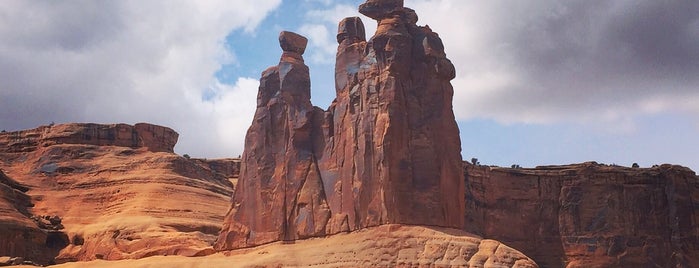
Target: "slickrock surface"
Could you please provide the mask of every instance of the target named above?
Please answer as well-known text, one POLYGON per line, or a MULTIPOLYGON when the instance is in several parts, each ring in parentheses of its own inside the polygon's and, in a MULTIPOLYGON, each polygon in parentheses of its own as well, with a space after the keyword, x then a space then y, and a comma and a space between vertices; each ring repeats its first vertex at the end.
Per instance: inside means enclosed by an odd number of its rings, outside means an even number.
POLYGON ((679 166, 666 165, 650 168, 630 168, 602 165, 591 162, 577 165, 538 167, 534 169, 514 169, 467 165, 465 170, 466 176, 466 230, 507 244, 521 251, 543 267, 699 267, 699 179, 693 171, 679 166))
MULTIPOLYGON (((25 186, 32 205, 20 205, 20 209, 0 209, 0 219, 14 219, 16 228, 25 228, 32 241, 55 250, 56 262, 108 259, 138 258, 155 255, 174 255, 193 256, 213 253, 211 245, 217 236, 232 193, 232 186, 224 168, 218 171, 207 165, 164 151, 171 151, 178 134, 166 127, 143 124, 134 127, 126 125, 66 124, 1 134, 0 168, 10 177, 25 186), (26 211, 21 210, 21 206, 28 207, 26 211)), ((15 236, 16 239, 3 240, 0 246, 0 256, 23 257, 28 260, 45 263, 47 258, 38 258, 31 245, 27 244, 22 236, 15 236)), ((23 200, 24 196, 14 188, 13 194, 23 200)), ((10 201, 15 204, 23 204, 27 202, 10 201)))
POLYGON ((359 10, 379 22, 377 33, 367 42, 360 18, 347 18, 340 22, 337 38, 339 43, 336 66, 336 99, 327 111, 311 106, 309 70, 303 62, 306 39, 294 33, 282 32, 279 38, 283 53, 279 64, 264 71, 260 83, 257 108, 253 122, 247 133, 240 179, 233 202, 216 245, 217 249, 232 249, 253 246, 280 240, 286 241, 350 231, 383 224, 398 223, 463 228, 464 192, 459 133, 451 107, 453 90, 449 81, 455 77, 454 67, 446 57, 440 37, 427 27, 416 26, 417 16, 413 10, 403 7, 402 1, 367 1, 359 10))
POLYGON ((513 249, 493 240, 485 240, 462 231, 451 229, 414 226, 386 225, 361 230, 347 234, 339 234, 322 238, 295 241, 291 243, 278 242, 257 247, 216 254, 201 258, 188 258, 177 256, 153 257, 136 260, 79 262, 54 266, 58 268, 83 267, 127 268, 150 267, 198 267, 205 268, 228 267, 504 267, 516 267, 523 268, 538 267, 532 260, 513 249))

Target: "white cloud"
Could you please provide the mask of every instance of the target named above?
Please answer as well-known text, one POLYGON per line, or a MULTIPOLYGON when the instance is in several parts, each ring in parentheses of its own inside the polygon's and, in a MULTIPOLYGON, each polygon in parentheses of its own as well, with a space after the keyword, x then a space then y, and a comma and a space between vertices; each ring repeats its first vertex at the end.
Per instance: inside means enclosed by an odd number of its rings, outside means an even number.
POLYGON ((307 12, 305 16, 305 23, 300 26, 298 30, 299 33, 309 38, 309 46, 310 58, 312 63, 324 65, 334 65, 336 51, 338 45, 336 39, 337 28, 340 21, 347 17, 357 16, 361 17, 366 29, 367 40, 371 37, 376 30, 376 22, 358 13, 356 6, 345 4, 335 4, 335 5, 318 9, 312 9, 307 12))
POLYGON ((0 124, 0 128, 9 129, 29 128, 50 122, 150 122, 171 127, 181 134, 176 151, 194 156, 218 157, 241 154, 244 133, 249 125, 255 105, 257 83, 254 79, 240 78, 234 86, 221 84, 213 75, 222 65, 236 59, 224 46, 225 37, 236 28, 251 32, 266 15, 280 4, 280 0, 238 1, 113 1, 104 2, 84 1, 10 1, 0 4, 0 70, 0 124), (215 94, 204 99, 204 92, 215 94))
POLYGON ((326 25, 322 24, 303 24, 298 30, 299 34, 303 35, 309 39, 308 51, 311 52, 310 55, 306 54, 306 58, 310 58, 313 63, 322 64, 334 64, 337 47, 337 42, 334 42, 334 35, 331 34, 326 25))
POLYGON ((312 3, 318 3, 324 5, 329 5, 333 3, 333 0, 304 0, 305 2, 312 3))

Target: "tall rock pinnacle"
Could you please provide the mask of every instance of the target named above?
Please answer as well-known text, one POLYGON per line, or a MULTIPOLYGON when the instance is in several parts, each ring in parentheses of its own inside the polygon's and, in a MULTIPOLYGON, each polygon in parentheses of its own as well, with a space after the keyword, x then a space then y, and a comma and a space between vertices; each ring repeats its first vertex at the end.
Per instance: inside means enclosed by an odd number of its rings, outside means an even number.
POLYGON ((279 240, 291 240, 355 230, 388 223, 414 224, 462 228, 464 220, 464 188, 459 135, 451 106, 453 89, 449 81, 455 77, 454 67, 446 57, 441 39, 427 27, 416 26, 417 16, 413 10, 403 7, 403 0, 369 0, 360 6, 360 12, 378 21, 379 26, 374 36, 366 42, 364 25, 358 17, 346 18, 340 22, 337 35, 338 47, 335 70, 336 98, 327 111, 311 106, 308 68, 302 62, 307 39, 294 33, 284 32, 280 33, 280 44, 284 51, 279 64, 264 71, 261 79, 256 113, 246 138, 239 183, 233 198, 233 202, 216 245, 217 250, 252 246, 279 240))
POLYGON ((322 189, 312 148, 311 126, 314 109, 310 101, 310 81, 308 68, 303 62, 302 54, 307 44, 306 38, 292 32, 282 32, 279 37, 280 45, 284 51, 279 64, 264 71, 260 83, 257 107, 252 125, 247 132, 241 169, 240 180, 233 199, 233 204, 224 222, 224 231, 219 239, 218 248, 235 248, 262 244, 280 240, 289 240, 325 234, 323 220, 327 221, 329 214, 322 191, 312 191, 322 189), (313 207, 318 214, 318 220, 305 213, 305 206, 313 207), (308 221, 313 222, 318 221, 317 228, 309 227, 308 221))

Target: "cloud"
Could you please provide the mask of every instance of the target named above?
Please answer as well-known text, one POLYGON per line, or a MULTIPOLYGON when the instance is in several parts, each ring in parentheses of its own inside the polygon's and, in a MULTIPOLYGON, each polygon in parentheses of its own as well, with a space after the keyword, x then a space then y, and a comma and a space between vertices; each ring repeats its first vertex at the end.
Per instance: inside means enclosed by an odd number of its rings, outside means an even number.
POLYGON ((257 84, 255 79, 241 78, 233 85, 221 84, 214 75, 222 64, 231 64, 235 57, 224 46, 225 37, 233 30, 253 31, 263 18, 280 4, 280 0, 238 1, 60 1, 9 1, 0 6, 0 71, 0 128, 10 130, 28 128, 51 122, 80 122, 125 123, 148 122, 169 126, 179 132, 181 139, 175 150, 195 156, 220 157, 242 153, 243 134, 248 126, 254 110, 257 84))
POLYGON ((310 58, 313 63, 320 64, 334 64, 337 47, 337 42, 333 41, 334 34, 331 34, 327 26, 323 24, 304 24, 298 29, 298 33, 308 38, 309 40, 309 44, 310 58))
POLYGON ((566 121, 584 123, 603 121, 611 125, 624 125, 639 116, 667 112, 689 113, 697 118, 699 102, 686 101, 699 99, 699 38, 699 1, 595 1, 577 0, 564 2, 548 0, 534 3, 513 1, 472 1, 440 0, 418 1, 406 0, 406 5, 415 9, 420 17, 418 24, 426 23, 442 37, 449 57, 455 63, 458 74, 453 83, 455 87, 455 111, 459 119, 487 118, 506 123, 529 123, 546 124, 566 121))

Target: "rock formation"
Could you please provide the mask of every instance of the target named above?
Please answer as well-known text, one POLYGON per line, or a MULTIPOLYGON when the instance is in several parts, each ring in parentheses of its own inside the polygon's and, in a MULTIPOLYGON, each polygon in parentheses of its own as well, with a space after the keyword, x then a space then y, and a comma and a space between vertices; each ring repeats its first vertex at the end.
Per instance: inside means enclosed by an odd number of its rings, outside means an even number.
POLYGON ((0 168, 4 173, 0 177, 0 256, 18 257, 41 264, 99 259, 111 260, 173 254, 188 256, 205 255, 213 252, 211 245, 217 236, 233 189, 230 180, 234 175, 236 160, 219 161, 192 160, 170 153, 177 139, 177 133, 168 128, 145 124, 130 125, 66 124, 0 134, 0 168))
POLYGON ((279 41, 284 52, 279 64, 264 71, 260 83, 257 108, 253 122, 246 136, 240 180, 216 248, 229 249, 253 246, 280 240, 290 240, 356 230, 381 224, 398 223, 463 228, 464 193, 459 134, 451 106, 453 91, 449 81, 455 76, 453 65, 446 57, 440 38, 427 27, 416 26, 417 16, 413 10, 403 7, 402 1, 369 1, 359 7, 360 12, 379 21, 378 31, 370 40, 366 41, 363 24, 359 18, 347 18, 340 22, 337 38, 339 44, 336 65, 336 99, 327 111, 311 106, 308 69, 302 62, 307 39, 293 33, 281 32, 279 41))
POLYGON ((131 260, 110 261, 98 260, 90 262, 62 264, 56 268, 107 267, 117 268, 154 267, 209 268, 220 267, 333 267, 337 268, 372 267, 467 267, 534 268, 538 267, 533 261, 517 251, 497 241, 479 238, 462 231, 446 228, 389 224, 360 230, 355 232, 330 236, 320 239, 297 240, 292 243, 276 242, 252 248, 221 253, 199 258, 188 258, 180 256, 156 257, 131 260))
POLYGON ((118 146, 138 148, 145 148, 153 152, 172 152, 178 139, 178 134, 170 128, 144 123, 139 123, 133 126, 125 124, 114 124, 108 125, 88 123, 84 124, 73 123, 44 126, 33 129, 0 134, 0 152, 26 152, 33 151, 40 147, 45 147, 56 144, 76 144, 118 146))
POLYGON ((26 193, 29 189, 6 175, 0 169, 0 256, 8 256, 17 257, 22 259, 29 258, 39 263, 49 263, 53 258, 57 251, 50 248, 47 245, 49 235, 47 230, 43 230, 32 220, 32 216, 29 210, 33 205, 30 198, 26 193))
POLYGON ((699 179, 694 172, 684 167, 665 165, 652 168, 629 168, 602 165, 591 162, 577 165, 539 167, 532 169, 514 169, 467 165, 465 170, 467 214, 465 230, 504 242, 531 257, 543 267, 699 267, 699 179))
POLYGON ((313 153, 312 126, 315 108, 310 103, 310 80, 308 67, 304 63, 302 55, 307 43, 306 38, 292 32, 282 32, 279 37, 280 45, 284 51, 279 64, 264 71, 261 79, 255 116, 246 136, 241 175, 233 201, 233 206, 226 219, 223 239, 219 239, 219 243, 226 241, 226 247, 235 248, 262 244, 280 240, 289 240, 325 234, 325 224, 329 217, 329 211, 323 195, 316 160, 313 153), (312 208, 311 214, 307 210, 312 208))

